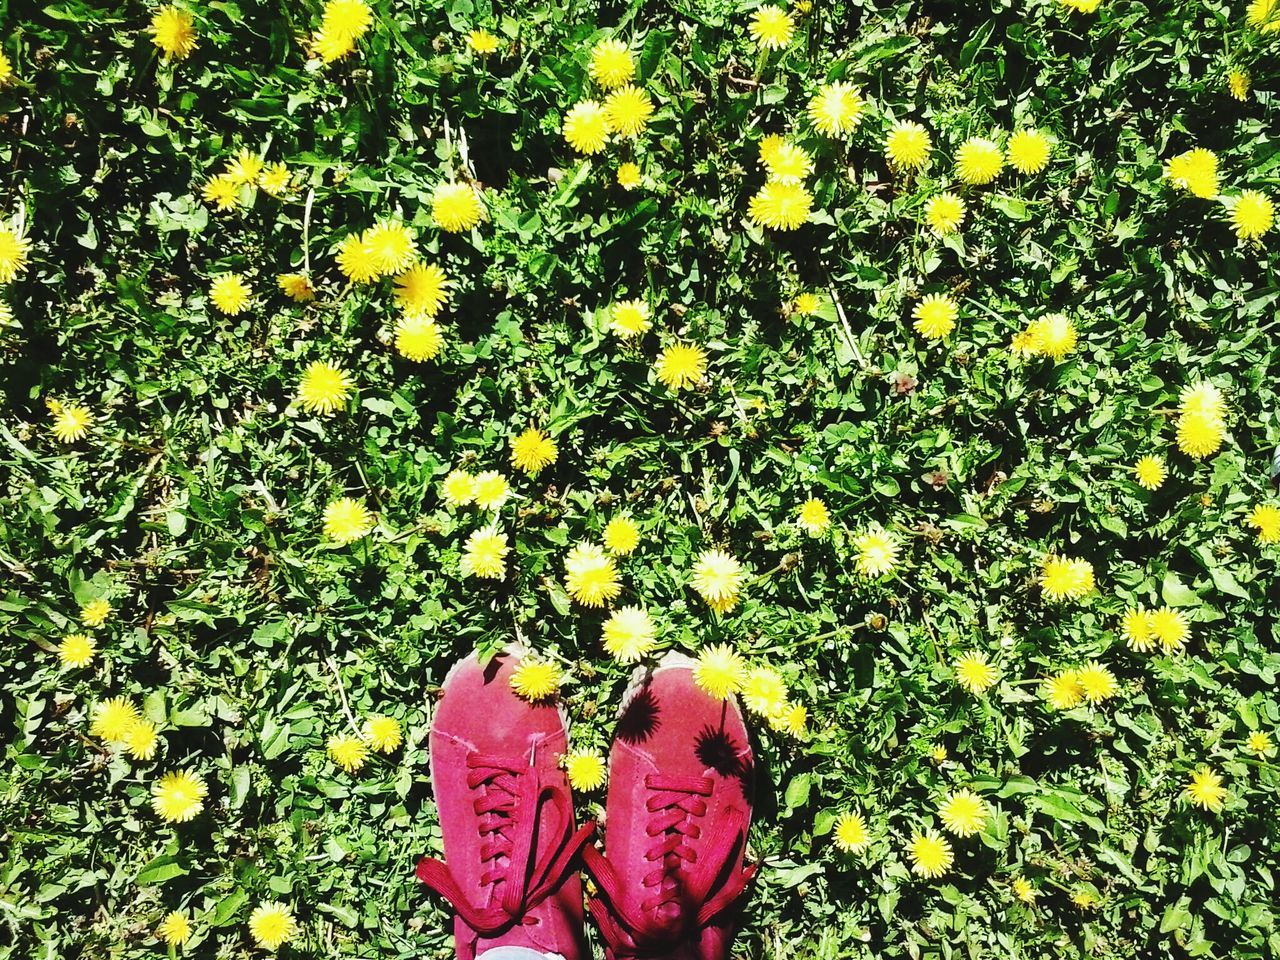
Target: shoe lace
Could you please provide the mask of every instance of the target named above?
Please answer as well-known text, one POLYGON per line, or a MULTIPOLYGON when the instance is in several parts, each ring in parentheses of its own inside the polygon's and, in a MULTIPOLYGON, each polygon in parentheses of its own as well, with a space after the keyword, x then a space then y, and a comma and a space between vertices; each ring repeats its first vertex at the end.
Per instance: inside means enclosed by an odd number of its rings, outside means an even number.
POLYGON ((584 862, 601 894, 590 899, 589 906, 614 957, 639 957, 666 951, 721 919, 740 899, 756 868, 733 871, 731 866, 745 842, 745 816, 736 810, 714 823, 702 824, 714 782, 704 777, 678 777, 655 774, 645 777, 647 822, 646 833, 655 840, 645 851, 645 859, 655 866, 641 878, 641 885, 651 892, 641 900, 638 915, 621 899, 622 882, 612 864, 591 845, 583 848, 584 862), (688 841, 703 841, 695 847, 688 841))
POLYGON ((571 863, 595 829, 591 822, 571 834, 572 808, 567 792, 553 784, 543 784, 539 769, 528 762, 473 753, 467 756, 467 785, 476 795, 472 803, 481 840, 480 857, 483 868, 479 883, 487 895, 485 904, 472 903, 443 861, 424 857, 417 866, 417 878, 448 900, 458 914, 474 931, 487 936, 494 936, 518 922, 533 922, 525 915, 560 887, 571 863), (544 805, 553 813, 552 839, 538 851, 540 821, 544 805))
POLYGON ((707 808, 705 798, 711 795, 712 782, 706 778, 677 778, 651 774, 646 779, 646 787, 650 792, 646 800, 646 809, 651 815, 646 826, 646 834, 658 839, 645 853, 645 860, 657 863, 657 867, 642 878, 642 886, 656 891, 642 901, 642 909, 649 912, 666 915, 670 904, 678 905, 682 889, 681 877, 685 864, 697 864, 698 852, 685 841, 701 838, 701 827, 694 819, 704 817, 707 808))

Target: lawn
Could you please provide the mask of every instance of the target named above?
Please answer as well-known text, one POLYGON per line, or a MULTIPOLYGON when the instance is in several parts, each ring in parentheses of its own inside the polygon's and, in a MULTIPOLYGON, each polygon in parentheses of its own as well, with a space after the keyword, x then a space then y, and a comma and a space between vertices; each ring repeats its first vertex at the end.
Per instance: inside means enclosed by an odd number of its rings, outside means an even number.
MULTIPOLYGON (((1280 195, 1280 1, 1024 0, 1014 3, 699 0, 496 4, 481 0, 179 0, 0 4, 0 911, 0 958, 266 957, 261 907, 286 919, 282 957, 452 957, 449 914, 412 873, 442 842, 428 775, 427 731, 440 683, 457 658, 520 642, 534 667, 526 694, 558 696, 571 722, 570 774, 588 783, 634 666, 683 650, 746 703, 760 774, 748 859, 761 865, 734 952, 744 959, 1280 956, 1280 717, 1277 565, 1280 561, 1280 319, 1272 202, 1280 195)), ((578 818, 600 816, 603 788, 577 790, 578 818)))

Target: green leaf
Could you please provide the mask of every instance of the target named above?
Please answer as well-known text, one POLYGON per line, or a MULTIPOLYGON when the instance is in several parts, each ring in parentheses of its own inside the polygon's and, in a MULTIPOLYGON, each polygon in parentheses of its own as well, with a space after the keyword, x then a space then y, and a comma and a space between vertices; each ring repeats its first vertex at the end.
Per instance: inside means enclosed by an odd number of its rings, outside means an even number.
POLYGON ((161 855, 147 863, 139 872, 136 878, 136 883, 141 886, 156 884, 162 884, 167 880, 186 875, 189 871, 172 855, 161 855))
POLYGON ((1165 574, 1162 584, 1161 593, 1164 603, 1171 607, 1193 606, 1201 603, 1198 595, 1192 590, 1184 585, 1175 573, 1171 571, 1165 574))

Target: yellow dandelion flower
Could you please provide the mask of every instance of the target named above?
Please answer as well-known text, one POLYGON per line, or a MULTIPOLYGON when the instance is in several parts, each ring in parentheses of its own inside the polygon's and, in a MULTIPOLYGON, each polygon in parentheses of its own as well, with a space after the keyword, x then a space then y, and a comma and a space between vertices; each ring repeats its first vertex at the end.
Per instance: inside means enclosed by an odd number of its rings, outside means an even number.
POLYGON ((956 174, 966 184, 981 185, 989 183, 996 179, 1004 166, 1004 156, 999 146, 989 139, 978 137, 971 137, 958 148, 956 155, 956 174))
POLYGON ((559 667, 550 662, 533 658, 524 658, 511 674, 509 682, 511 689, 519 696, 529 701, 534 702, 548 699, 556 695, 562 681, 562 675, 559 667))
POLYGON ((500 509, 511 495, 511 490, 508 480, 496 470, 483 471, 476 475, 474 483, 474 503, 483 510, 490 511, 496 511, 500 509))
POLYGON ((962 838, 970 836, 982 830, 990 816, 990 808, 983 798, 967 789, 951 792, 938 808, 938 816, 944 827, 951 833, 962 838))
POLYGON ((1193 772, 1184 790, 1184 796, 1187 801, 1210 812, 1218 812, 1222 809, 1227 796, 1227 790, 1222 784, 1222 777, 1207 766, 1201 766, 1193 772))
POLYGON ((1091 704, 1101 703, 1115 696, 1119 691, 1119 686, 1114 676, 1107 667, 1093 660, 1085 666, 1074 671, 1075 679, 1085 701, 1091 704))
POLYGON ((1044 698, 1055 710, 1067 710, 1079 705, 1084 699, 1084 691, 1074 670, 1065 670, 1050 678, 1045 681, 1042 688, 1042 694, 1044 698))
POLYGON ((438 324, 424 316, 416 314, 402 317, 398 320, 394 329, 394 339, 397 352, 407 359, 417 362, 424 362, 436 359, 442 353, 444 342, 443 331, 438 324))
POLYGON ((1141 458, 1134 464, 1133 471, 1136 482, 1146 490, 1155 491, 1163 484, 1167 476, 1167 471, 1163 461, 1159 456, 1149 455, 1141 458))
POLYGON ((192 933, 192 926, 184 914, 178 911, 173 911, 166 915, 156 930, 156 936, 168 946, 180 946, 188 941, 192 933))
POLYGON ((451 283, 443 269, 434 264, 416 263, 395 277, 395 301, 405 316, 434 318, 448 300, 451 283))
MULTIPOLYGON (((1085 886, 1078 886, 1072 894, 1071 900, 1079 909, 1092 911, 1097 909, 1101 904, 1101 900, 1095 891, 1085 886)), ((1082 0, 1059 0, 1072 7, 1082 0)))
POLYGON ((608 131, 624 137, 636 137, 644 130, 655 108, 648 94, 643 90, 629 84, 612 92, 605 99, 603 106, 608 131))
POLYGON ((53 412, 53 422, 50 429, 56 439, 65 444, 77 442, 85 437, 94 421, 94 415, 88 407, 82 405, 59 402, 53 412))
POLYGON ((81 633, 71 633, 62 639, 58 647, 58 656, 62 664, 66 667, 76 669, 89 665, 94 659, 96 652, 96 642, 88 635, 81 633))
POLYGON ((556 461, 558 454, 557 445, 553 439, 537 428, 529 427, 518 436, 511 441, 510 461, 514 467, 532 476, 556 461))
POLYGON ((381 715, 371 715, 366 718, 362 727, 362 735, 374 751, 386 754, 394 752, 400 745, 403 739, 400 723, 394 718, 381 715))
POLYGON ((937 878, 946 873, 955 861, 950 843, 938 831, 930 830, 923 833, 916 833, 910 842, 907 851, 913 873, 926 878, 937 878))
POLYGON ((475 497, 475 477, 463 470, 454 469, 445 478, 441 486, 441 497, 449 507, 454 508, 472 503, 475 497))
POLYGON ((629 339, 645 332, 651 328, 651 308, 642 299, 631 299, 617 302, 610 307, 609 318, 611 331, 623 339, 629 339))
POLYGON ((1247 9, 1247 20, 1249 25, 1265 33, 1273 33, 1280 29, 1280 7, 1275 0, 1250 0, 1247 9))
POLYGON ((365 0, 327 0, 322 13, 322 30, 328 34, 353 40, 358 40, 367 32, 372 23, 372 12, 365 0))
POLYGON ((31 242, 23 233, 9 226, 0 224, 0 284, 8 284, 27 271, 31 242))
POLYGON ((416 255, 416 242, 413 234, 403 223, 393 220, 383 219, 365 232, 363 240, 380 274, 394 274, 406 270, 413 262, 416 255))
POLYGON ((866 105, 859 90, 852 84, 844 82, 834 82, 823 85, 808 104, 807 113, 814 128, 823 135, 834 138, 842 137, 853 131, 859 124, 866 105))
POLYGON ((476 190, 469 184, 463 183, 445 182, 438 185, 432 194, 432 212, 433 222, 439 227, 447 232, 459 233, 472 229, 483 217, 484 207, 476 190))
POLYGON ((602 39, 595 44, 591 51, 588 66, 588 73, 597 84, 606 89, 610 89, 622 86, 630 82, 634 75, 634 64, 627 43, 617 39, 602 39))
POLYGON ((1226 401, 1220 389, 1211 382, 1204 381, 1185 385, 1180 392, 1178 410, 1181 415, 1200 414, 1221 419, 1226 414, 1226 401))
POLYGON ((629 161, 620 164, 616 172, 616 181, 624 190, 631 190, 641 185, 643 179, 641 170, 638 164, 629 161))
POLYGON ((1255 504, 1245 522, 1256 531, 1257 542, 1261 544, 1269 544, 1280 543, 1280 504, 1255 504))
POLYGON ((315 289, 308 277, 302 273, 285 273, 277 276, 277 285, 284 294, 296 302, 305 302, 315 298, 315 289))
POLYGON ((944 236, 957 231, 963 223, 966 210, 964 201, 953 193, 945 192, 929 199, 925 206, 925 219, 930 228, 939 236, 944 236))
POLYGON ((613 658, 622 663, 634 663, 652 651, 656 642, 656 626, 647 611, 635 606, 625 606, 612 612, 602 627, 602 642, 605 649, 613 658))
POLYGON ((702 551, 693 566, 691 582, 694 589, 707 604, 718 613, 726 613, 738 605, 745 574, 739 561, 727 552, 716 549, 702 551))
POLYGON ((291 175, 287 165, 277 162, 264 167, 258 178, 258 186, 265 192, 271 196, 276 197, 280 196, 286 192, 290 184, 291 175))
POLYGON ((509 551, 507 536, 493 527, 486 527, 472 532, 464 544, 460 567, 464 576, 473 576, 485 579, 501 579, 505 576, 506 568, 505 558, 509 551))
POLYGON ((240 194, 239 186, 228 174, 223 173, 210 178, 202 188, 202 197, 204 201, 219 211, 224 211, 235 208, 239 202, 240 194))
POLYGON ((743 681, 742 694, 743 703, 749 711, 767 717, 778 715, 789 706, 785 682, 780 674, 773 668, 766 666, 752 668, 743 681))
POLYGON ((969 651, 958 657, 953 664, 956 680, 966 691, 980 696, 997 683, 1000 675, 997 669, 989 663, 986 654, 979 651, 969 651))
POLYGON ((1255 731, 1248 736, 1245 746, 1246 750, 1260 758, 1264 758, 1270 755, 1274 749, 1274 745, 1269 735, 1265 732, 1255 731))
POLYGON ((577 153, 591 155, 601 152, 606 145, 610 128, 605 108, 595 100, 584 100, 574 105, 564 116, 562 124, 562 132, 566 141, 577 153))
POLYGON ((252 289, 239 273, 220 274, 212 280, 209 289, 210 300, 218 310, 230 316, 239 315, 247 309, 252 295, 252 289))
POLYGON ((128 731, 124 742, 126 751, 136 760, 149 760, 153 758, 157 748, 159 739, 158 732, 154 724, 144 719, 140 718, 131 725, 128 731))
POLYGON ((1218 163, 1216 155, 1211 151, 1201 148, 1194 148, 1172 157, 1166 167, 1165 175, 1176 187, 1186 190, 1199 198, 1210 199, 1218 194, 1218 163))
POLYGON ((746 677, 746 666, 739 654, 727 645, 714 645, 702 651, 692 671, 694 682, 703 691, 713 698, 724 701, 741 689, 746 677))
POLYGON ((1028 175, 1039 173, 1048 165, 1051 149, 1050 142, 1044 134, 1034 129, 1016 131, 1009 140, 1006 149, 1009 165, 1019 172, 1028 175))
POLYGON ((790 143, 784 143, 770 151, 763 164, 767 172, 770 181, 786 184, 798 184, 813 171, 813 162, 807 151, 800 147, 790 143))
POLYGON ((1038 894, 1030 882, 1025 877, 1016 877, 1011 884, 1011 890, 1017 899, 1026 904, 1033 904, 1038 894))
POLYGON ((615 560, 596 544, 584 543, 572 547, 565 559, 565 590, 576 602, 589 607, 602 607, 616 598, 621 591, 615 560))
POLYGON ((140 718, 136 706, 126 697, 116 697, 98 703, 93 711, 89 734, 111 743, 123 743, 127 741, 131 728, 140 718))
POLYGON ((482 56, 489 56, 498 50, 500 43, 499 38, 485 29, 474 29, 467 34, 466 41, 472 51, 482 56))
POLYGON ((12 82, 14 74, 12 63, 8 56, 2 51, 0 51, 0 88, 12 82))
POLYGON ((769 718, 770 725, 773 729, 782 731, 795 738, 801 738, 805 736, 807 719, 807 709, 801 704, 787 704, 769 718))
POLYGON ((919 170, 927 163, 932 149, 932 140, 925 126, 913 121, 897 121, 886 136, 885 152, 886 158, 892 167, 908 170, 919 170))
POLYGON ((224 175, 236 185, 256 185, 263 169, 263 162, 260 156, 247 148, 242 148, 232 159, 228 161, 224 175))
POLYGON ((329 757, 335 764, 348 773, 355 773, 363 767, 367 760, 369 752, 368 746, 361 738, 348 734, 336 734, 329 737, 326 746, 326 751, 329 757))
POLYGON ((1065 314, 1055 313, 1031 321, 1026 328, 1022 342, 1015 342, 1015 353, 1038 354, 1060 361, 1076 347, 1078 340, 1078 333, 1074 324, 1065 314))
POLYGON ((778 230, 795 230, 806 222, 810 214, 813 197, 803 185, 769 181, 750 199, 748 216, 755 225, 778 230))
POLYGON ((780 49, 789 43, 794 33, 794 20, 787 12, 776 6, 763 6, 755 11, 748 26, 748 32, 759 46, 768 50, 780 49))
POLYGON ((1094 589, 1095 579, 1092 566, 1088 561, 1049 554, 1043 558, 1040 579, 1041 587, 1046 598, 1053 601, 1076 600, 1094 589))
POLYGON ((565 770, 570 785, 574 790, 588 792, 593 791, 604 785, 607 778, 607 768, 604 760, 597 752, 585 750, 576 750, 564 755, 561 760, 561 764, 565 770))
POLYGON ((818 296, 811 292, 804 292, 796 296, 792 304, 792 309, 795 314, 799 316, 811 316, 815 315, 819 312, 821 304, 818 296))
POLYGON ((611 519, 605 526, 602 537, 605 548, 615 556, 626 556, 633 552, 639 544, 640 533, 638 525, 630 516, 620 515, 611 519))
POLYGON ((1121 632, 1125 639, 1128 648, 1136 652, 1145 653, 1151 651, 1157 642, 1152 627, 1151 614, 1141 606, 1127 608, 1121 619, 1121 632))
POLYGON ((930 340, 941 340, 951 333, 955 326, 959 311, 958 306, 952 298, 945 294, 928 294, 913 308, 914 328, 919 334, 930 340))
POLYGON ((672 391, 694 386, 703 379, 707 368, 707 355, 701 346, 677 343, 663 349, 655 363, 654 369, 656 377, 672 391))
POLYGON ((870 843, 870 834, 865 820, 859 812, 845 812, 836 820, 833 831, 833 841, 838 850, 847 853, 858 853, 865 849, 870 843))
POLYGON ((1225 437, 1225 426, 1222 419, 1205 413, 1195 411, 1179 416, 1176 431, 1176 442, 1180 451, 1196 459, 1203 459, 1215 453, 1223 444, 1225 437))
POLYGON ((343 497, 333 501, 326 506, 323 515, 323 530, 326 537, 340 544, 349 544, 368 535, 373 530, 375 522, 373 514, 369 511, 363 502, 349 497, 343 497))
POLYGON ((304 411, 329 414, 345 406, 352 390, 353 384, 349 374, 341 368, 323 361, 314 361, 305 369, 299 384, 297 400, 304 411))
POLYGON ((347 234, 339 244, 335 259, 340 271, 351 283, 368 283, 381 276, 379 261, 373 250, 367 241, 368 231, 347 234))
POLYGON ((1148 623, 1151 639, 1159 643, 1164 653, 1169 654, 1176 653, 1185 646, 1191 635, 1190 624, 1185 614, 1180 611, 1167 606, 1150 611, 1148 615, 1148 623))
POLYGON ((355 51, 355 39, 338 33, 331 33, 322 29, 317 31, 312 35, 310 47, 313 55, 317 57, 326 65, 343 59, 355 51))
POLYGON ((273 951, 293 940, 298 935, 298 926, 290 907, 276 902, 265 902, 258 905, 251 914, 248 925, 250 933, 257 945, 268 950, 273 951))
POLYGON ((86 626, 93 628, 101 626, 107 621, 112 612, 112 606, 106 598, 97 598, 83 605, 80 611, 81 622, 86 626))
POLYGON ((150 26, 153 44, 163 53, 165 59, 173 61, 182 60, 188 57, 197 45, 197 38, 192 15, 172 5, 161 6, 153 15, 150 26))
POLYGON ((1251 86, 1251 78, 1248 72, 1240 67, 1229 70, 1225 78, 1228 89, 1232 97, 1241 101, 1246 100, 1251 86))
POLYGON ((860 574, 870 577, 880 577, 892 572, 898 562, 899 545, 896 538, 879 528, 873 528, 855 538, 853 545, 857 553, 854 563, 856 569, 860 574))
POLYGON ((758 144, 758 162, 766 171, 774 164, 779 152, 790 143, 784 136, 776 134, 769 134, 762 137, 758 144))
POLYGON ((158 816, 169 822, 188 822, 202 811, 208 790, 204 780, 196 773, 184 770, 167 773, 152 785, 152 806, 158 816))
POLYGON ((820 498, 810 498, 800 505, 797 512, 797 522, 810 537, 822 537, 831 526, 831 519, 830 512, 825 503, 820 498))
POLYGON ((1253 190, 1243 190, 1230 210, 1231 223, 1238 237, 1242 240, 1250 240, 1257 239, 1271 229, 1274 221, 1274 203, 1266 194, 1253 190))

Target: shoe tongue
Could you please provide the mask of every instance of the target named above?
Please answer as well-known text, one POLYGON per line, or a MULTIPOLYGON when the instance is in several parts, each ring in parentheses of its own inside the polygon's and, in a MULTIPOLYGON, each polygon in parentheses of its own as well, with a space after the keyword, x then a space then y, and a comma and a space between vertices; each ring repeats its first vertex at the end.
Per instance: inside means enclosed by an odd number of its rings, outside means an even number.
POLYGON ((678 901, 669 901, 660 905, 654 913, 655 919, 660 927, 674 929, 681 925, 684 911, 678 901))

